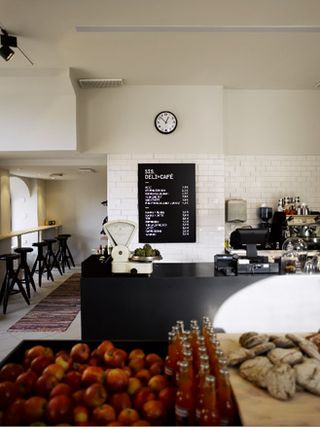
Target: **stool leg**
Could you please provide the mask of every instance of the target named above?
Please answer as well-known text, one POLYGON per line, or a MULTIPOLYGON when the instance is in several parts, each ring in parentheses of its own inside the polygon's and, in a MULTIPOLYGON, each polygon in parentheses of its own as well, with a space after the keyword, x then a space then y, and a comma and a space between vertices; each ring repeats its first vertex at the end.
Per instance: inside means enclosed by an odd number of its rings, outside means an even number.
POLYGON ((37 257, 34 263, 31 271, 31 274, 33 277, 36 271, 37 263, 38 265, 38 284, 40 288, 41 286, 41 273, 40 275, 41 262, 38 257, 37 257))
POLYGON ((53 257, 52 268, 56 267, 61 275, 63 275, 63 273, 59 263, 55 254, 53 252, 53 257))
POLYGON ((70 250, 67 244, 66 247, 67 256, 70 260, 73 266, 74 268, 75 266, 75 264, 70 250))
POLYGON ((22 283, 20 279, 18 278, 17 274, 14 274, 12 281, 10 285, 10 289, 8 290, 12 290, 15 284, 17 284, 18 288, 28 305, 30 305, 30 302, 27 294, 22 285, 22 283))
POLYGON ((65 273, 65 267, 63 258, 62 253, 62 249, 60 246, 56 255, 57 260, 59 264, 61 267, 62 272, 65 273))
MULTIPOLYGON (((23 273, 24 279, 24 281, 26 285, 26 292, 28 296, 29 299, 30 297, 30 286, 28 278, 27 279, 25 269, 23 273)), ((20 272, 23 268, 22 269, 22 264, 20 264, 17 270, 16 275, 18 278, 20 272)))
POLYGON ((8 270, 5 275, 4 280, 3 280, 0 292, 0 305, 2 302, 4 297, 8 275, 8 273, 9 275, 8 270))
POLYGON ((67 254, 67 251, 65 247, 64 252, 64 259, 65 263, 68 267, 68 269, 72 269, 71 268, 67 254))
POLYGON ((53 274, 52 276, 51 270, 45 258, 44 257, 43 264, 43 270, 46 270, 47 274, 47 278, 49 281, 49 277, 52 281, 54 281, 53 274))
POLYGON ((10 289, 10 280, 9 273, 6 278, 4 291, 3 306, 3 314, 6 314, 8 302, 10 289))
POLYGON ((50 270, 51 272, 53 268, 57 268, 60 274, 63 275, 61 268, 57 259, 57 257, 51 247, 50 251, 49 258, 48 256, 47 262, 50 268, 50 270))
POLYGON ((36 288, 34 280, 32 274, 28 265, 27 263, 24 268, 25 270, 25 275, 26 279, 28 277, 29 282, 31 285, 34 291, 36 292, 36 288))

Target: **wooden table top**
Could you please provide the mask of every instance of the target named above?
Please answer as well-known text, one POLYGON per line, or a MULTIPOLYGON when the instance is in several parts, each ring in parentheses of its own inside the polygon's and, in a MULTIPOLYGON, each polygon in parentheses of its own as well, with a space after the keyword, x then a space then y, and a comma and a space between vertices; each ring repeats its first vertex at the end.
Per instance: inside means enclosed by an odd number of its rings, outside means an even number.
MULTIPOLYGON (((304 391, 296 391, 295 395, 290 401, 281 401, 270 396, 267 391, 257 387, 248 381, 239 376, 237 368, 230 368, 230 380, 238 407, 242 424, 248 426, 320 426, 320 397, 304 391)), ((219 334, 219 339, 222 347, 226 354, 240 347, 238 342, 239 334, 219 334)))

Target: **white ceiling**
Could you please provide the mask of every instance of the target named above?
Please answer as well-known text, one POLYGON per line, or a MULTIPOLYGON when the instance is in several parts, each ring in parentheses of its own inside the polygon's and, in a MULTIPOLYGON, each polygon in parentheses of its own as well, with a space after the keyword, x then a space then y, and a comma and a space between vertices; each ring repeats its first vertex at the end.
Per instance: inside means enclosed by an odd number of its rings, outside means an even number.
POLYGON ((9 63, 0 59, 0 76, 44 76, 71 68, 74 78, 124 78, 127 85, 222 85, 229 88, 270 89, 312 89, 320 79, 320 0, 53 0, 0 0, 0 26, 18 37, 18 44, 33 63, 33 67, 18 49, 9 63), (89 26, 91 31, 76 31, 79 26, 89 26))
POLYGON ((142 85, 215 84, 233 88, 311 89, 320 78, 320 0, 54 0, 0 0, 0 23, 8 32, 18 36, 18 44, 33 62, 33 67, 18 50, 9 63, 0 62, 0 71, 21 69, 28 70, 63 68, 73 67, 78 77, 124 77, 128 84, 142 85), (128 26, 166 26, 165 31, 128 31, 128 26), (76 26, 107 27, 112 31, 76 32, 76 26), (170 31, 170 26, 189 26, 184 32, 170 31), (297 27, 306 30, 313 26, 317 27, 314 31, 297 31, 297 27), (203 26, 212 27, 210 31, 198 32, 203 26), (245 26, 249 31, 240 31, 236 26, 245 26), (286 31, 278 31, 273 27, 286 27, 286 31), (221 31, 231 27, 234 31, 221 31), (125 27, 127 31, 121 31, 120 27, 125 27), (211 30, 218 26, 220 31, 211 30))

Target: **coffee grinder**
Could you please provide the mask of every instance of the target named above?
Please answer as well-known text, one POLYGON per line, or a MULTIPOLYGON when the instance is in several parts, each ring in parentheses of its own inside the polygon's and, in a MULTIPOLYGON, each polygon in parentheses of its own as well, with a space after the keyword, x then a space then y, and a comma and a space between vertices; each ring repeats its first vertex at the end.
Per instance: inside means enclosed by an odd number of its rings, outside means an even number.
POLYGON ((261 206, 259 209, 259 216, 262 221, 259 225, 260 228, 267 229, 270 231, 270 226, 269 221, 272 217, 272 208, 270 207, 261 206))

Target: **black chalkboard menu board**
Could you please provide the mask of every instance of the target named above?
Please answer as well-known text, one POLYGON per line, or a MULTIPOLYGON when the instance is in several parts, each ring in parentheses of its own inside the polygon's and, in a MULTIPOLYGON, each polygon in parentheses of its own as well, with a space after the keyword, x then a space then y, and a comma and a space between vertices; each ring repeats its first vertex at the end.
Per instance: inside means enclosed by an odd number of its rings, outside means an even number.
POLYGON ((139 215, 139 242, 152 243, 196 242, 195 187, 195 164, 167 164, 158 163, 154 164, 138 164, 138 193, 139 215))

